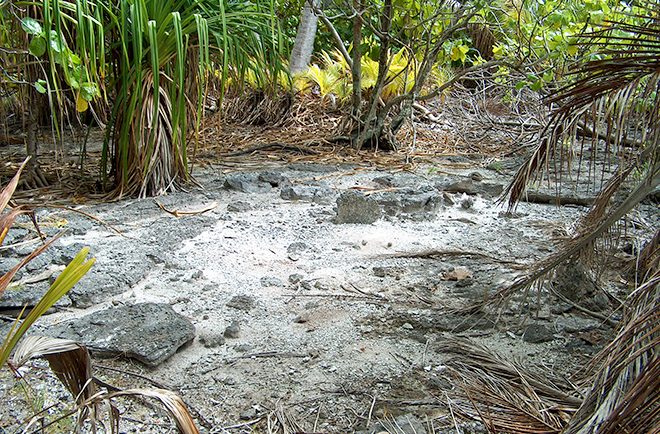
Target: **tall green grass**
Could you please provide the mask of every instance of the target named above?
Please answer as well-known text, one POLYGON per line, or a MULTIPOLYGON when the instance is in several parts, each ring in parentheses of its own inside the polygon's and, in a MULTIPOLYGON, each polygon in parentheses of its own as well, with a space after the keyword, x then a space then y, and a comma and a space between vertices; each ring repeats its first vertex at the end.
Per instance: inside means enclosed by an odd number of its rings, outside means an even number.
MULTIPOLYGON (((274 17, 274 3, 266 0, 236 2, 229 0, 66 0, 0 2, 0 25, 15 16, 27 24, 28 43, 37 48, 45 45, 45 50, 29 50, 43 67, 44 79, 34 85, 41 91, 47 93, 54 108, 64 107, 66 98, 72 98, 78 111, 95 110, 97 117, 109 106, 100 175, 105 186, 113 186, 117 195, 153 195, 174 189, 189 178, 188 146, 190 138, 196 138, 199 130, 206 87, 211 71, 221 71, 222 84, 230 77, 238 82, 248 75, 255 76, 263 88, 275 88, 278 75, 283 70, 280 33, 274 17), (18 7, 9 12, 7 3, 18 7)), ((2 43, 21 45, 21 36, 2 43)))

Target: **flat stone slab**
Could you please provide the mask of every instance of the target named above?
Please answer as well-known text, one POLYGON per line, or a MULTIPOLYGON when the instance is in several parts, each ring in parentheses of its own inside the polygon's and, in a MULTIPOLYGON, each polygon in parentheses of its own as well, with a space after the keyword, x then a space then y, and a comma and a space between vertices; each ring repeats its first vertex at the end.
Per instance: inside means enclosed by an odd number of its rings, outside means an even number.
POLYGON ((116 307, 94 313, 49 329, 48 334, 62 338, 71 339, 84 344, 95 354, 102 357, 123 356, 133 358, 151 367, 155 367, 169 358, 182 346, 194 339, 196 330, 191 322, 174 311, 169 304, 141 303, 133 305, 116 307))

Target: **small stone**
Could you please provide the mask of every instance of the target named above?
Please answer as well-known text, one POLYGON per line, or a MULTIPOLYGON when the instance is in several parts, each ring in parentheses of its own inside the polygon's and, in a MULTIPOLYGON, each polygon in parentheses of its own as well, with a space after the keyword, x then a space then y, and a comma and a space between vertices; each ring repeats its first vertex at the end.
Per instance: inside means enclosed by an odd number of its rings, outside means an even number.
POLYGON ((325 291, 329 291, 335 289, 337 285, 336 284, 335 280, 331 278, 320 278, 314 283, 314 287, 319 290, 325 291))
POLYGON ((474 204, 474 199, 473 199, 470 197, 465 197, 465 198, 461 200, 460 204, 462 208, 467 210, 468 209, 472 208, 474 204))
POLYGON ((254 298, 249 296, 243 295, 238 295, 231 298, 229 302, 227 302, 226 306, 239 310, 246 311, 246 312, 251 310, 254 308, 255 302, 254 298))
POLYGON ((483 176, 481 173, 477 172, 473 172, 469 175, 471 180, 479 182, 483 180, 483 176))
POLYGON ((409 330, 413 330, 414 329, 413 325, 407 322, 402 325, 402 328, 409 330))
POLYGON ((203 276, 203 272, 200 270, 196 270, 191 276, 191 278, 197 280, 202 278, 203 276))
POLYGON ((551 341, 554 339, 554 335, 552 331, 546 326, 542 324, 534 323, 528 326, 525 330, 523 336, 523 341, 530 343, 541 343, 551 341))
POLYGON ((293 321, 294 323, 303 324, 308 322, 309 320, 309 313, 305 312, 301 314, 300 314, 295 317, 293 321))
POLYGON ((217 333, 202 333, 198 338, 199 342, 206 348, 215 348, 221 346, 225 344, 225 338, 221 335, 217 333))
POLYGON ((243 212, 248 211, 253 209, 253 205, 249 203, 244 201, 234 201, 236 202, 229 203, 227 206, 227 211, 230 212, 243 212))
POLYGON ((451 195, 445 192, 444 191, 442 195, 444 203, 447 206, 453 206, 455 203, 451 195))
POLYGON ((223 334, 225 338, 227 338, 234 339, 239 337, 240 331, 239 323, 237 321, 233 321, 229 326, 227 326, 223 334))
POLYGON ((294 274, 289 275, 288 279, 291 284, 296 284, 300 282, 304 279, 304 275, 298 273, 294 273, 294 274))
POLYGON ((558 330, 567 332, 568 333, 585 332, 597 329, 600 327, 600 322, 592 319, 573 316, 568 316, 564 317, 560 317, 554 322, 558 330))
POLYGON ((238 191, 245 193, 265 193, 271 190, 271 185, 258 179, 257 175, 242 173, 228 175, 225 180, 225 188, 238 191))
POLYGON ((269 184, 273 187, 278 187, 288 180, 280 173, 271 171, 267 171, 262 173, 258 175, 258 180, 269 184))
POLYGON ((264 287, 280 287, 284 286, 283 282, 278 278, 269 276, 265 276, 260 279, 260 284, 264 287))
POLYGON ((468 276, 461 280, 458 280, 455 285, 458 288, 462 288, 470 286, 473 284, 473 280, 471 276, 468 276))
POLYGON ((252 408, 242 411, 239 416, 241 420, 251 420, 255 419, 258 415, 258 414, 257 410, 253 407, 252 408))

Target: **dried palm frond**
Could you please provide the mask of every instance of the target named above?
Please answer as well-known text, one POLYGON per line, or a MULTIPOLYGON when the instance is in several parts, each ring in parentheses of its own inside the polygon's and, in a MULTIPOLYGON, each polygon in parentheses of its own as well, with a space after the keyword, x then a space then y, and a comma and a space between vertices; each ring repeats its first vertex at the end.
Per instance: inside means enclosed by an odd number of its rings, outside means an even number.
POLYGON ((531 372, 511 361, 503 359, 488 349, 472 341, 453 339, 445 341, 444 346, 445 350, 457 355, 446 364, 457 379, 458 387, 454 397, 455 411, 462 416, 470 419, 479 420, 492 432, 517 433, 559 433, 582 402, 580 398, 574 396, 572 388, 558 379, 531 372))
POLYGON ((91 358, 86 347, 71 340, 40 336, 27 336, 22 339, 16 347, 11 365, 13 369, 17 369, 31 359, 42 357, 46 358, 51 369, 72 395, 78 405, 79 412, 78 421, 80 425, 91 415, 92 425, 96 421, 97 409, 96 405, 89 406, 84 403, 96 393, 96 388, 93 382, 91 362, 91 358))
POLYGON ((583 404, 569 423, 564 432, 568 434, 586 434, 597 433, 602 434, 656 432, 660 432, 660 359, 658 353, 660 342, 660 295, 658 285, 660 281, 660 273, 656 273, 633 293, 629 300, 624 323, 616 337, 592 362, 590 371, 597 373, 592 380, 583 404))
POLYGON ((74 341, 42 336, 27 336, 16 346, 12 362, 13 367, 20 367, 32 358, 45 357, 54 373, 73 395, 77 403, 82 403, 93 395, 96 391, 92 378, 91 358, 86 347, 74 341))
POLYGON ((82 424, 88 417, 93 427, 99 422, 98 408, 100 404, 107 403, 110 409, 109 415, 111 427, 118 428, 120 416, 112 402, 113 398, 124 397, 134 397, 158 399, 162 406, 173 419, 180 433, 185 434, 199 434, 198 430, 191 415, 182 399, 173 392, 161 389, 131 389, 108 392, 98 391, 94 382, 91 360, 88 350, 85 346, 76 342, 69 340, 37 336, 30 336, 23 339, 16 348, 11 366, 16 369, 32 358, 43 357, 48 361, 52 370, 72 394, 77 404, 76 408, 79 412, 78 423, 82 424))
MULTIPOLYGON (((90 399, 85 405, 94 405, 104 401, 108 401, 117 397, 137 397, 157 399, 162 405, 167 412, 173 419, 178 429, 180 434, 200 434, 186 405, 180 397, 173 392, 162 389, 128 389, 120 391, 103 394, 98 394, 90 399)), ((118 419, 112 422, 118 426, 118 419)))
POLYGON ((660 270, 660 229, 658 229, 653 237, 645 246, 641 251, 637 259, 635 264, 637 271, 637 276, 640 281, 645 281, 650 276, 659 272, 660 270))

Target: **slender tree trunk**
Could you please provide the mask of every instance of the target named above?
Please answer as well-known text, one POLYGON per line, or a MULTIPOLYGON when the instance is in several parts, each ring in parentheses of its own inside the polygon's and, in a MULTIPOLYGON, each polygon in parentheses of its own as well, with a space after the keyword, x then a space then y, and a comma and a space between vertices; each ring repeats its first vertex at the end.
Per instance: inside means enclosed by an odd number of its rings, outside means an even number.
POLYGON ((292 50, 289 65, 289 69, 292 74, 300 72, 305 70, 310 62, 313 51, 316 32, 318 22, 318 18, 313 9, 318 8, 321 0, 306 0, 302 9, 300 21, 295 40, 292 50))
POLYGON ((351 70, 352 78, 352 116, 359 118, 360 114, 361 102, 361 57, 362 27, 362 9, 361 0, 353 0, 353 5, 355 16, 353 23, 353 37, 352 60, 352 66, 351 70))

